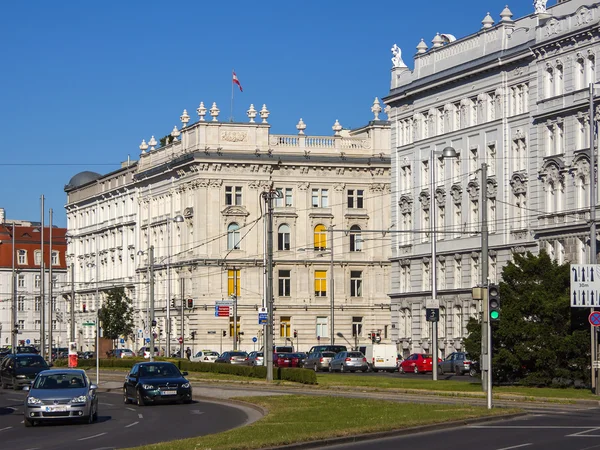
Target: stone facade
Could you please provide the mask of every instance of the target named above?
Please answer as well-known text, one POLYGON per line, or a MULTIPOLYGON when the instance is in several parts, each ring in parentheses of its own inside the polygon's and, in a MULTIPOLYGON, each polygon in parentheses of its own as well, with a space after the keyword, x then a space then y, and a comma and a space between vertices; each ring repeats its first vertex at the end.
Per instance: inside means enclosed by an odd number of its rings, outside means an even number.
POLYGON ((431 349, 430 331, 423 314, 425 299, 431 296, 430 249, 430 216, 437 214, 437 281, 440 304, 439 342, 440 357, 461 348, 468 318, 480 314, 481 305, 471 299, 471 288, 487 281, 481 279, 481 196, 486 191, 489 234, 489 282, 497 281, 502 269, 514 252, 537 251, 542 247, 559 262, 585 263, 589 257, 589 143, 588 84, 597 80, 596 54, 600 49, 598 27, 600 11, 598 2, 570 0, 547 7, 540 3, 533 14, 514 21, 508 7, 503 10, 497 24, 489 15, 484 18, 480 31, 460 39, 450 35, 436 35, 429 50, 423 40, 417 47, 413 70, 393 64, 390 94, 384 100, 390 109, 389 116, 392 126, 392 221, 395 225, 392 254, 392 338, 407 352, 431 349), (452 146, 460 154, 457 159, 435 159, 437 178, 434 188, 437 204, 435 212, 429 210, 431 186, 429 171, 431 153, 452 146), (487 178, 482 180, 483 163, 487 168, 487 178))
MULTIPOLYGON (((184 336, 186 347, 224 351, 233 348, 233 317, 215 317, 215 302, 230 299, 237 287, 239 348, 246 350, 260 349, 263 327, 258 325, 258 310, 263 306, 265 234, 263 220, 265 207, 260 194, 272 188, 282 194, 274 202, 274 289, 275 345, 293 344, 300 350, 308 350, 313 344, 330 342, 330 265, 333 258, 335 334, 342 333, 335 343, 366 343, 370 332, 379 332, 384 342, 391 342, 389 287, 390 254, 389 237, 384 235, 390 224, 390 123, 378 119, 381 108, 377 100, 373 106, 374 119, 361 129, 345 130, 336 120, 332 136, 305 136, 307 125, 300 119, 297 135, 271 135, 266 105, 259 110, 249 107, 247 123, 220 122, 218 107, 198 107, 199 121, 190 125, 187 110, 181 117, 182 129, 175 128, 163 146, 158 147, 155 139, 142 143, 139 161, 127 163, 113 173, 72 180, 66 188, 70 262, 75 264, 75 280, 85 280, 77 285, 77 324, 93 318, 107 288, 123 285, 134 302, 137 337, 125 344, 137 350, 148 335, 149 281, 148 249, 154 247, 154 288, 157 346, 165 348, 168 298, 171 317, 171 348, 179 349, 178 336, 184 336), (333 227, 333 244, 328 227, 333 227), (183 329, 181 318, 183 300, 183 329)), ((78 326, 82 348, 92 348, 94 328, 78 326)))

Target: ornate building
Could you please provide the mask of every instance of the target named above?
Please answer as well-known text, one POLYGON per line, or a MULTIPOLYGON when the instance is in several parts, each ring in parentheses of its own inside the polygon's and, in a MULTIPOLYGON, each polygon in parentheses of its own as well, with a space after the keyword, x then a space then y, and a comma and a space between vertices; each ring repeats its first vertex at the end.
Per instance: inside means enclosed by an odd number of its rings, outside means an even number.
POLYGON ((184 337, 186 347, 226 350, 233 347, 234 317, 216 317, 216 307, 236 298, 238 347, 247 351, 260 347, 263 328, 258 319, 264 292, 265 207, 260 195, 271 188, 280 195, 274 200, 274 290, 275 344, 293 343, 300 351, 331 340, 331 309, 333 300, 336 343, 365 343, 372 331, 390 343, 389 275, 390 239, 384 235, 390 224, 390 123, 379 119, 381 107, 377 98, 372 108, 374 119, 362 128, 347 131, 335 120, 332 136, 305 136, 306 125, 300 118, 297 135, 271 135, 266 105, 259 110, 250 105, 247 123, 220 122, 216 103, 209 109, 200 103, 197 122, 190 125, 187 110, 180 118, 183 126, 164 138, 160 147, 154 138, 142 143, 139 161, 124 163, 121 169, 105 175, 88 172, 76 175, 66 187, 70 264, 74 264, 79 347, 93 348, 94 327, 80 327, 83 321, 92 321, 107 289, 122 285, 134 303, 137 336, 124 344, 138 349, 149 335, 149 270, 153 268, 157 347, 165 348, 169 315, 171 324, 171 348, 178 348, 178 337, 184 337), (154 264, 148 259, 149 248, 154 247, 154 264), (333 267, 335 286, 330 286, 333 267))
POLYGON ((503 268, 514 252, 537 251, 542 247, 559 262, 588 262, 590 165, 588 101, 590 84, 597 81, 596 52, 600 50, 598 26, 600 15, 599 2, 568 0, 546 7, 546 1, 536 1, 533 14, 514 20, 508 6, 501 13, 497 24, 488 13, 478 32, 460 39, 448 34, 437 34, 430 49, 422 39, 417 48, 412 71, 402 62, 400 48, 393 47, 391 90, 385 101, 390 107, 389 117, 392 128, 392 218, 396 230, 392 252, 392 339, 406 351, 431 350, 429 325, 424 316, 424 301, 431 296, 431 262, 430 221, 434 213, 437 220, 437 283, 440 302, 439 345, 441 356, 461 348, 469 317, 479 315, 480 305, 471 298, 471 288, 486 281, 496 282, 503 268), (482 280, 482 195, 486 196, 489 233, 488 280, 482 280), (431 209, 430 160, 435 161, 435 211, 431 209), (431 158, 449 145, 460 154, 454 159, 431 158), (482 180, 483 163, 487 171, 487 178, 482 180))

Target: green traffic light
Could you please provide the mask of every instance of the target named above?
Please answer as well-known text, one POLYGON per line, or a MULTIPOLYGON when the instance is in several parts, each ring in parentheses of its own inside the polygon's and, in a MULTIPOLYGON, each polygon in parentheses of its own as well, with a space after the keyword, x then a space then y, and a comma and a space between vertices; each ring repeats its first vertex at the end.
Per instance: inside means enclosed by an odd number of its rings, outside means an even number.
POLYGON ((499 312, 497 311, 491 311, 490 314, 490 318, 494 320, 497 320, 499 317, 499 312))

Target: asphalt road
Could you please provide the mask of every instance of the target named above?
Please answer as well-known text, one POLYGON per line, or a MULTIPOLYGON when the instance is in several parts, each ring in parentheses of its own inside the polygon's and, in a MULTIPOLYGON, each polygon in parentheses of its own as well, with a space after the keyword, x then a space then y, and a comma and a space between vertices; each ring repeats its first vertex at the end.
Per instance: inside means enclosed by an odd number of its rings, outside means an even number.
POLYGON ((330 450, 395 450, 399 449, 424 450, 436 449, 453 450, 475 449, 480 450, 596 450, 600 449, 600 407, 576 412, 567 412, 559 410, 542 414, 535 414, 510 420, 501 420, 458 427, 452 429, 413 434, 330 446, 312 447, 330 450))
MULTIPOLYGON (((406 373, 402 374, 398 372, 391 373, 387 372, 368 372, 342 373, 336 372, 335 375, 346 376, 387 377, 405 379, 409 379, 432 380, 432 375, 430 372, 422 374, 406 373)), ((468 375, 457 375, 449 373, 438 374, 438 380, 447 380, 477 383, 482 383, 479 377, 471 377, 468 375)))
POLYGON ((203 401, 196 401, 191 404, 181 405, 156 405, 141 407, 134 405, 124 405, 120 393, 99 393, 99 421, 93 424, 55 423, 25 429, 23 422, 23 404, 27 392, 0 389, 0 447, 15 450, 35 449, 40 450, 63 450, 67 448, 71 450, 94 450, 130 447, 221 432, 244 425, 254 420, 259 413, 245 408, 203 401))

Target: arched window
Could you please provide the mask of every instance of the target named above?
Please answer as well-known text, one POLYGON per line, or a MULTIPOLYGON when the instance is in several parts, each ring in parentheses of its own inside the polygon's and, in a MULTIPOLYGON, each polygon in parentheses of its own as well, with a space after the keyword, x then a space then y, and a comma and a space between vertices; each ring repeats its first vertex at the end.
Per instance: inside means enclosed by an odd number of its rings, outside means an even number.
POLYGON ((350 230, 350 252, 357 252, 362 251, 362 243, 363 241, 361 232, 361 228, 357 225, 353 225, 350 230))
POLYGON ((240 238, 239 225, 236 223, 231 223, 228 227, 228 237, 227 246, 228 250, 236 249, 240 249, 240 238))
POLYGON ((281 224, 278 229, 278 250, 290 250, 290 227, 286 224, 281 224))
POLYGON ((314 232, 314 250, 325 250, 327 247, 327 242, 326 229, 324 225, 320 224, 315 227, 314 232))
POLYGON ((462 308, 460 305, 456 305, 455 307, 454 305, 453 318, 453 336, 454 338, 458 338, 462 337, 462 308))

